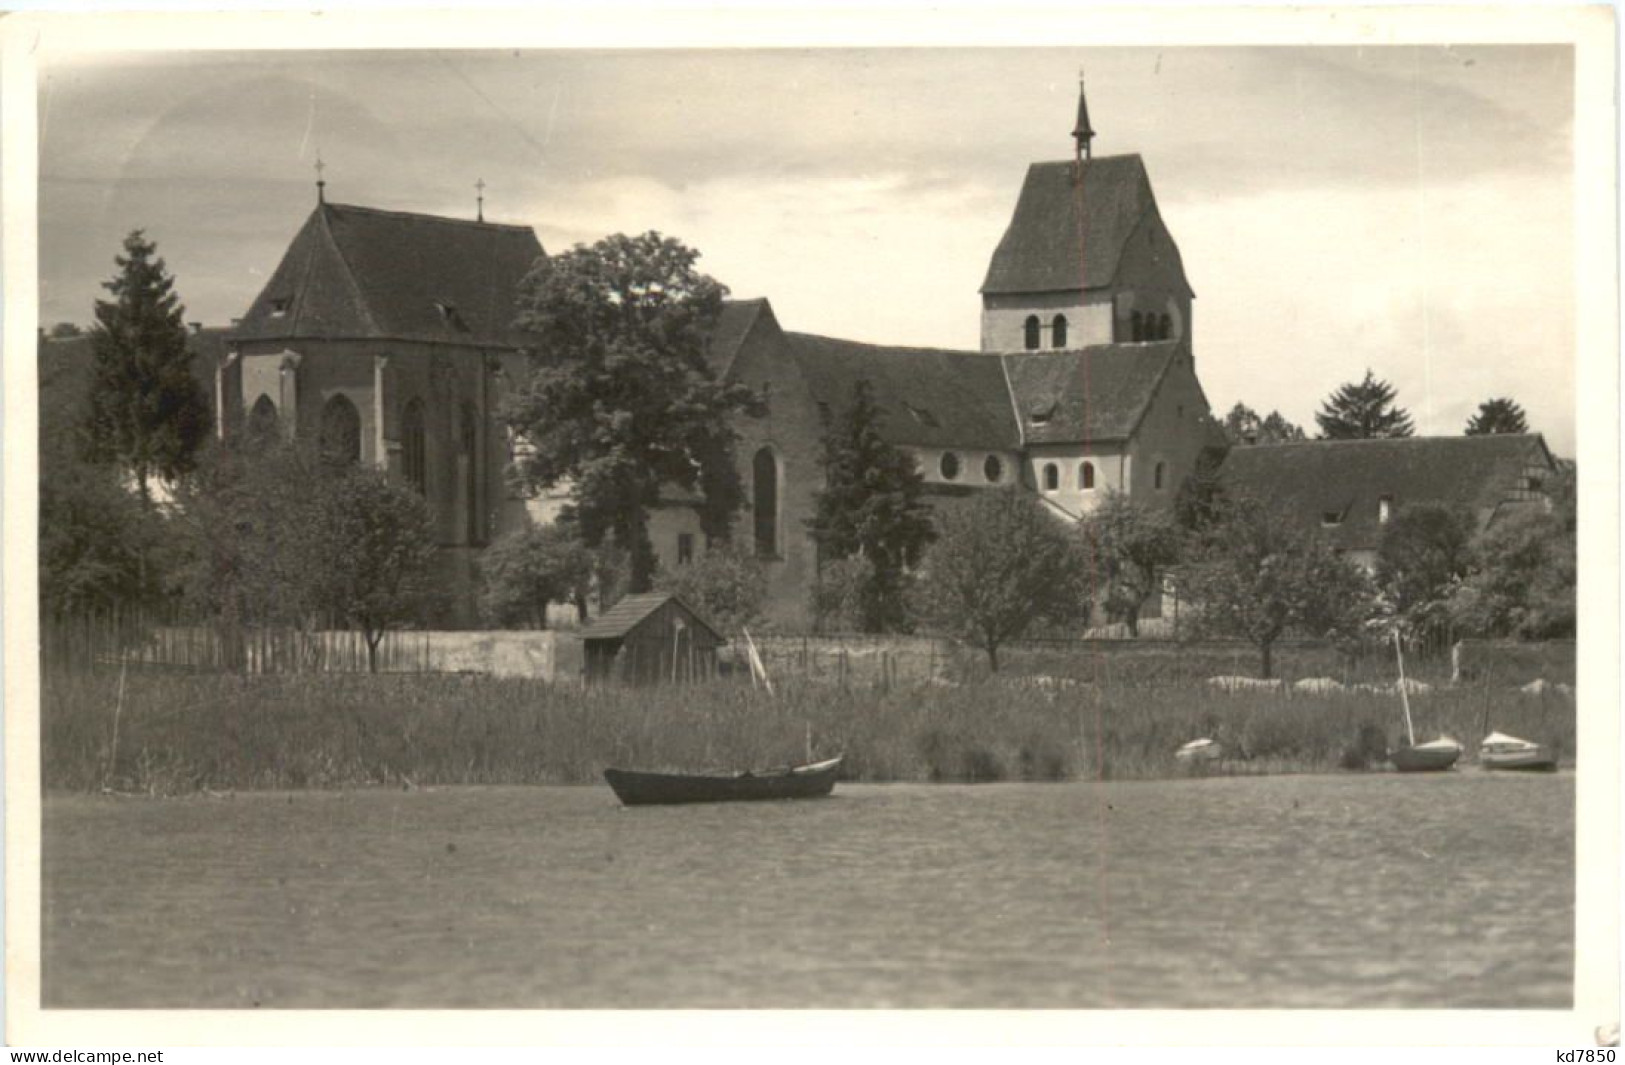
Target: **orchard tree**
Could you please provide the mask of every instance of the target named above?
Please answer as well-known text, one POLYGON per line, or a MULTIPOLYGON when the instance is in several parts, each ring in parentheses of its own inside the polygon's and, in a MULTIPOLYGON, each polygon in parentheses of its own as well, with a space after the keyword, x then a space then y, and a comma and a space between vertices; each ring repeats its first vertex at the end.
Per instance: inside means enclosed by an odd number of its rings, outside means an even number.
POLYGON ((1464 431, 1465 435, 1521 434, 1529 431, 1525 412, 1521 406, 1509 397, 1490 398, 1480 404, 1477 411, 1469 420, 1464 431))
POLYGON ((481 598, 482 613, 494 623, 504 626, 526 626, 546 630, 548 606, 553 603, 584 604, 593 583, 594 558, 571 523, 555 523, 543 526, 530 526, 510 532, 491 545, 482 555, 480 564, 483 586, 481 598))
POLYGON ((1468 573, 1473 526, 1471 516, 1442 504, 1420 503, 1400 508, 1383 531, 1377 554, 1375 578, 1385 604, 1412 634, 1448 640, 1450 625, 1448 602, 1454 587, 1468 573))
POLYGON ((715 543, 691 562, 660 570, 656 576, 656 588, 675 594, 701 613, 719 632, 732 637, 759 618, 767 597, 767 578, 761 562, 731 543, 715 543))
POLYGON ((1202 531, 1195 555, 1183 570, 1190 600, 1196 604, 1194 627, 1200 634, 1247 639, 1259 650, 1261 677, 1272 677, 1274 644, 1289 633, 1316 638, 1352 638, 1368 615, 1371 598, 1369 584, 1363 573, 1332 551, 1315 533, 1268 507, 1251 500, 1232 498, 1221 501, 1213 521, 1202 531))
POLYGON ((156 246, 135 229, 124 241, 124 254, 115 258, 119 273, 103 286, 114 298, 96 302, 92 344, 94 366, 87 425, 89 458, 116 465, 133 475, 143 503, 150 501, 149 481, 155 476, 171 481, 194 468, 196 451, 208 436, 212 417, 204 390, 191 373, 184 312, 162 259, 156 257, 156 246))
POLYGON ((1031 623, 1041 618, 1060 625, 1081 618, 1087 609, 1087 585, 1074 535, 1028 490, 1018 487, 979 491, 969 505, 946 512, 941 519, 939 538, 924 559, 918 595, 925 616, 938 628, 952 633, 987 652, 990 670, 999 670, 999 647, 1021 636, 1031 623))
POLYGON ((1134 503, 1124 494, 1110 490, 1101 505, 1083 519, 1079 526, 1087 569, 1090 575, 1092 597, 1104 607, 1110 617, 1122 617, 1131 636, 1137 636, 1140 611, 1147 599, 1160 589, 1166 570, 1180 559, 1182 536, 1171 512, 1134 503))
POLYGON ((1289 421, 1276 410, 1261 418, 1254 410, 1239 401, 1227 414, 1222 424, 1225 435, 1231 446, 1268 445, 1303 441, 1307 437, 1302 429, 1289 421))
POLYGON ((661 501, 662 487, 703 494, 702 524, 707 535, 725 540, 741 494, 733 459, 732 415, 762 409, 749 388, 716 379, 705 357, 708 338, 717 321, 727 289, 694 268, 699 253, 651 231, 636 238, 618 234, 538 262, 521 285, 517 326, 536 338, 528 376, 508 402, 506 420, 525 446, 515 466, 521 483, 542 490, 568 481, 572 495, 569 513, 590 548, 609 541, 628 555, 630 592, 649 590, 656 558, 647 531, 649 510, 661 501))
POLYGON ((1344 384, 1325 400, 1315 416, 1322 438, 1336 440, 1408 437, 1415 432, 1411 416, 1393 403, 1397 394, 1392 384, 1379 379, 1368 369, 1362 382, 1344 384))
POLYGON ((867 380, 855 384, 851 402, 825 434, 822 459, 826 486, 815 496, 815 512, 808 524, 823 564, 860 555, 872 569, 867 588, 860 590, 859 619, 864 630, 872 633, 907 627, 906 590, 908 568, 916 564, 934 535, 930 508, 923 500, 924 479, 909 454, 884 440, 878 429, 878 415, 867 380))

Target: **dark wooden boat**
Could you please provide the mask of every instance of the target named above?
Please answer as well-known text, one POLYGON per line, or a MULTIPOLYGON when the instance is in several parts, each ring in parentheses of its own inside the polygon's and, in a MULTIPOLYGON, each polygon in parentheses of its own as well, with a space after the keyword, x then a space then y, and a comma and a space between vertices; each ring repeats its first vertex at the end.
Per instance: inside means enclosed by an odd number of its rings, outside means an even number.
POLYGON ((1390 752, 1389 759, 1399 772, 1423 772, 1447 770, 1454 766, 1462 752, 1462 747, 1457 742, 1446 737, 1442 737, 1428 743, 1404 746, 1390 752))
POLYGON ((642 805, 817 798, 829 795, 833 791, 842 758, 838 756, 824 761, 728 775, 669 774, 608 768, 604 772, 605 779, 624 805, 642 805))

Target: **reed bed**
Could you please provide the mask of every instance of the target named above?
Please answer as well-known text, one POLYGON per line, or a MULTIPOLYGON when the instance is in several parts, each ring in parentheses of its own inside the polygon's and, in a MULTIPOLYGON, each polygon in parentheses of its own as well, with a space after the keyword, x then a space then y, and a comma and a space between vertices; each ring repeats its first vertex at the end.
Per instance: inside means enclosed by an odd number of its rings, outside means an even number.
MULTIPOLYGON (((47 673, 42 704, 43 775, 47 789, 174 794, 200 790, 475 784, 565 784, 594 782, 606 765, 697 770, 769 765, 843 752, 847 779, 862 781, 1078 780, 1152 778, 1204 773, 1317 772, 1374 766, 1404 731, 1397 695, 1372 691, 1310 696, 1265 690, 1231 694, 1191 683, 988 680, 970 684, 847 688, 807 683, 783 683, 774 697, 733 680, 659 688, 581 688, 483 676, 241 675, 131 672, 122 682, 118 670, 47 673), (1179 744, 1201 736, 1219 738, 1230 757, 1192 768, 1173 758, 1179 744)), ((1502 685, 1441 688, 1411 698, 1419 738, 1446 732, 1471 747, 1494 729, 1553 744, 1566 760, 1574 753, 1575 716, 1573 696, 1553 688, 1535 696, 1502 685)))

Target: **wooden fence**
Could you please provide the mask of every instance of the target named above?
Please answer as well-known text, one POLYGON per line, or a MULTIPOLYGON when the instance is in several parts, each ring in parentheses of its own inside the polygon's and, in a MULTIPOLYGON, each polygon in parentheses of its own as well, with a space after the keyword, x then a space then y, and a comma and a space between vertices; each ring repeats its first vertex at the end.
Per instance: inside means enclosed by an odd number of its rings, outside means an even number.
MULTIPOLYGON (((188 671, 228 671, 254 673, 368 672, 367 642, 360 632, 344 630, 309 631, 283 628, 247 628, 231 631, 216 625, 178 624, 143 614, 110 614, 41 620, 41 669, 70 671, 123 666, 188 671)), ((429 668, 428 634, 410 631, 386 631, 376 649, 379 672, 426 672, 429 668)))

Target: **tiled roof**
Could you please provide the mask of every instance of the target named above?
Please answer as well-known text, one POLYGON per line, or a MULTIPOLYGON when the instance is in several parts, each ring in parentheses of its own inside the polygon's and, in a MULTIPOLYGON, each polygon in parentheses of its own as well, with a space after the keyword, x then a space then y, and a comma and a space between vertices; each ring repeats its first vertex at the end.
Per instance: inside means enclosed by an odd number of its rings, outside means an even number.
POLYGON ((1138 425, 1158 385, 1182 349, 1179 341, 1102 345, 1071 351, 1003 356, 1015 402, 1014 412, 1019 412, 1025 441, 1030 444, 1091 442, 1127 439, 1138 425))
POLYGON ((879 431, 890 444, 1013 450, 1019 442, 999 357, 970 352, 878 346, 800 333, 783 334, 815 401, 838 413, 850 404, 857 381, 868 381, 878 413, 879 431))
POLYGON ((581 639, 617 639, 625 636, 669 601, 674 601, 697 622, 719 640, 726 640, 681 598, 666 591, 626 595, 590 624, 579 631, 581 639))
POLYGON ((530 228, 323 203, 311 214, 236 330, 238 339, 353 338, 416 339, 468 345, 514 346, 521 340, 513 327, 517 286, 544 252, 530 228))
POLYGON ((772 318, 772 312, 767 299, 725 300, 721 314, 708 339, 707 359, 718 379, 726 376, 750 332, 763 317, 772 318))
POLYGON ((1471 512, 1481 528, 1517 494, 1525 465, 1556 468, 1540 434, 1500 435, 1308 442, 1232 448, 1219 471, 1226 491, 1283 507, 1291 514, 1320 525, 1332 543, 1349 550, 1375 550, 1380 541, 1379 500, 1387 496, 1395 508, 1422 502, 1439 503, 1471 512), (1324 515, 1338 515, 1336 524, 1321 524, 1324 515))
POLYGON ((1084 161, 1082 193, 1073 180, 1073 161, 1031 163, 1012 220, 993 255, 981 290, 985 295, 1097 289, 1113 284, 1123 247, 1142 218, 1156 207, 1150 184, 1141 156, 1131 154, 1084 161))

